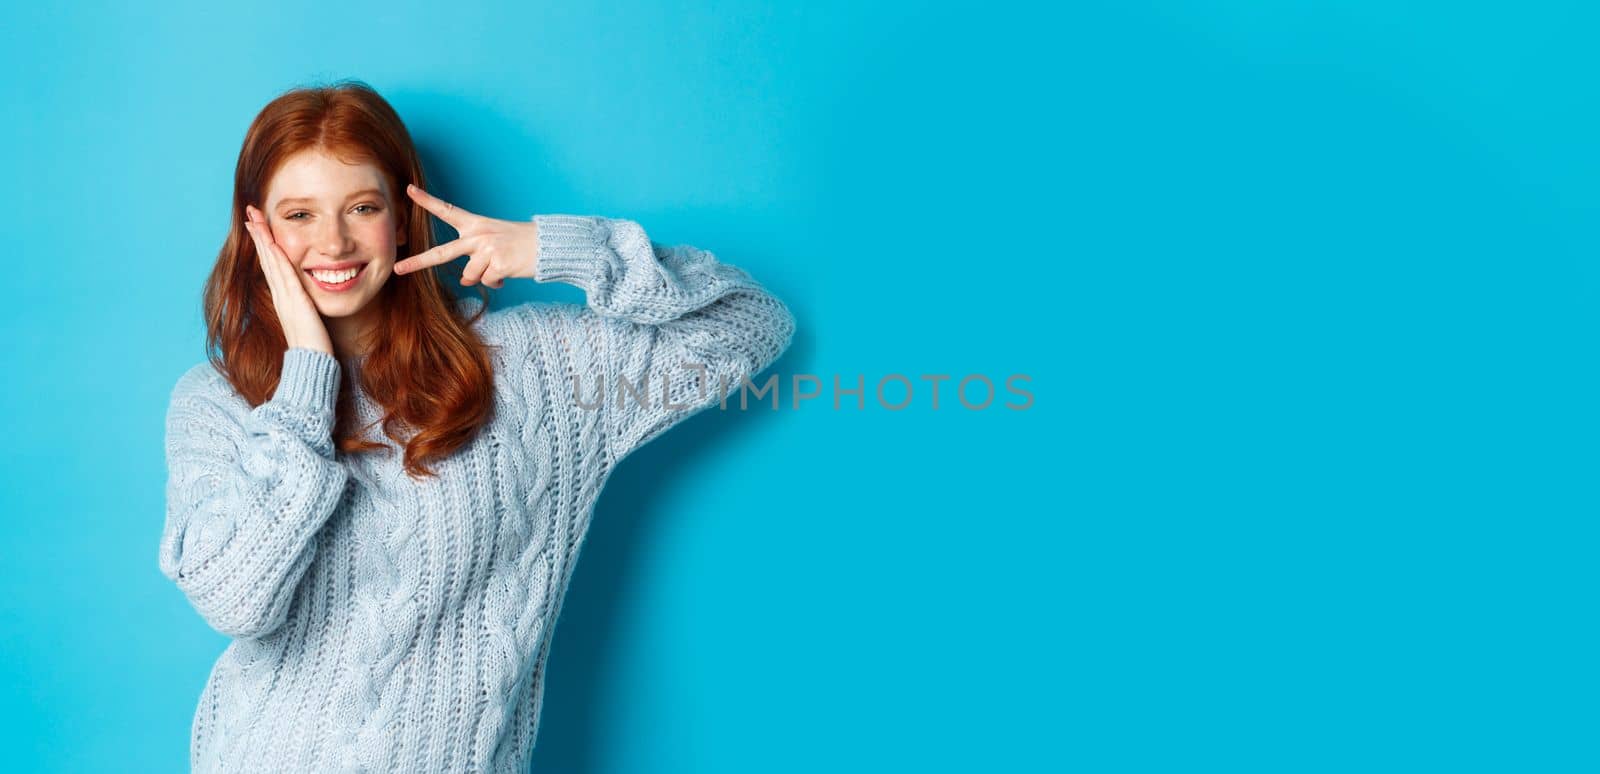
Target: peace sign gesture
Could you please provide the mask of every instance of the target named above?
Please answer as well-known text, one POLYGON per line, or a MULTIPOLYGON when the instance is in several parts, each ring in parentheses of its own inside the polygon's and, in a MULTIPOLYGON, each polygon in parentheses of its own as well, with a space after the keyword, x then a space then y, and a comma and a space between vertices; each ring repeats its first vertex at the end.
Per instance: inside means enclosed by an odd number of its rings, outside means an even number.
POLYGON ((490 288, 501 288, 505 278, 534 278, 538 259, 538 229, 534 221, 506 221, 475 214, 437 198, 414 185, 407 185, 407 193, 422 207, 457 230, 460 237, 395 263, 394 272, 399 275, 435 266, 465 255, 471 256, 462 273, 462 285, 469 285, 480 281, 490 288))

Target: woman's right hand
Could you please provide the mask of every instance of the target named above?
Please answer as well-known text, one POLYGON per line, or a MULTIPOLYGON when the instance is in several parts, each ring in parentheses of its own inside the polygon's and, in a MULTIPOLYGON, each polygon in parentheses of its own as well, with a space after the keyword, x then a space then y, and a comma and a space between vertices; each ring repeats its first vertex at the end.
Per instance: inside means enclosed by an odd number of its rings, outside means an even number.
POLYGON ((299 278, 299 274, 275 240, 263 213, 250 205, 246 205, 246 229, 254 240, 260 264, 269 285, 274 306, 289 347, 297 347, 318 350, 333 355, 333 348, 325 323, 299 278))

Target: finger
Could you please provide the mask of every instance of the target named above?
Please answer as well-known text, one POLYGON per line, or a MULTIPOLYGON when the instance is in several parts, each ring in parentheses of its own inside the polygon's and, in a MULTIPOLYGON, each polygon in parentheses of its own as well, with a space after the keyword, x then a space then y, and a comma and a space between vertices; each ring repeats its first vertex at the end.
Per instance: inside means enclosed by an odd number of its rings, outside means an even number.
POLYGON ((246 231, 255 248, 259 258, 263 258, 266 254, 259 230, 259 224, 254 221, 248 221, 243 225, 246 231))
POLYGON ((263 222, 253 221, 245 224, 257 249, 258 255, 264 259, 276 257, 273 249, 275 245, 267 226, 263 222))
POLYGON ((247 226, 253 237, 261 266, 269 285, 275 296, 287 290, 290 283, 299 283, 295 270, 285 254, 276 244, 264 222, 256 221, 247 226))
POLYGON ((270 253, 265 247, 257 230, 260 225, 252 221, 246 224, 246 228, 254 244, 260 270, 269 288, 269 292, 273 298, 279 297, 279 289, 280 281, 270 253))
POLYGON ((464 285, 471 285, 481 280, 491 266, 489 260, 481 256, 475 256, 470 261, 463 269, 461 283, 464 285))
POLYGON ((395 274, 405 274, 424 269, 448 262, 471 252, 471 247, 467 239, 457 239, 434 247, 422 253, 410 257, 396 263, 394 268, 395 274))
POLYGON ((279 279, 276 265, 276 257, 266 243, 264 239, 261 224, 257 222, 250 222, 246 226, 255 247, 261 268, 269 283, 274 289, 279 279))
POLYGON ((476 278, 478 282, 488 287, 495 288, 499 288, 507 275, 506 273, 495 266, 491 260, 482 274, 476 278))
POLYGON ((270 227, 267 223, 264 214, 247 205, 246 213, 250 218, 245 225, 258 247, 258 252, 266 255, 265 247, 274 241, 270 227))
POLYGON ((430 212, 459 231, 476 215, 452 204, 436 197, 413 184, 408 184, 407 191, 413 199, 430 212))

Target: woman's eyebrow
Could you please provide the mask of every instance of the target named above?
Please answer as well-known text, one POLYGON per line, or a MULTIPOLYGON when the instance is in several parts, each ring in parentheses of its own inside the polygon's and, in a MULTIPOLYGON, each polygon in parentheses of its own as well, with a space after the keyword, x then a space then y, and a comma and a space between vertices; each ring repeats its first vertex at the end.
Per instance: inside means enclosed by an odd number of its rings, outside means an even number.
MULTIPOLYGON (((350 194, 346 197, 347 200, 365 196, 381 196, 382 192, 378 189, 374 188, 370 188, 354 192, 350 194)), ((277 206, 281 206, 294 203, 313 203, 317 200, 313 197, 294 197, 280 200, 277 206)))

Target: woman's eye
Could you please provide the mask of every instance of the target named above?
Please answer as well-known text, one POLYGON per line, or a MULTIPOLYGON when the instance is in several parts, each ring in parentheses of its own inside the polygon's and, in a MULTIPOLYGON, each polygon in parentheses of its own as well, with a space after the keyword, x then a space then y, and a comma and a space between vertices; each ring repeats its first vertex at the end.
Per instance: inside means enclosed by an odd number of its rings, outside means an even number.
MULTIPOLYGON (((372 213, 380 212, 380 208, 367 204, 357 205, 356 210, 359 211, 364 209, 372 213)), ((287 220, 303 220, 300 216, 310 214, 303 211, 298 211, 283 217, 287 220)))

